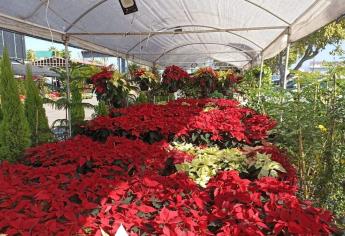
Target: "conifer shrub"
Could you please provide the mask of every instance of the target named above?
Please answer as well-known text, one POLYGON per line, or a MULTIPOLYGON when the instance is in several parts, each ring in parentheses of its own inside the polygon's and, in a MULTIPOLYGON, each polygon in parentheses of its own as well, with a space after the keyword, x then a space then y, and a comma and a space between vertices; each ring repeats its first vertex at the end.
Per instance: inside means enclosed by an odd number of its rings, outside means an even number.
POLYGON ((11 66, 10 58, 6 49, 5 48, 3 55, 0 65, 0 90, 2 113, 2 119, 0 125, 0 159, 12 161, 16 160, 22 153, 26 147, 29 147, 31 143, 30 138, 30 131, 27 119, 26 119, 23 105, 20 100, 19 95, 17 84, 14 78, 11 66))
POLYGON ((39 94, 39 90, 32 78, 32 72, 30 66, 27 66, 25 86, 26 93, 25 108, 25 114, 28 121, 31 133, 31 139, 32 145, 35 145, 51 141, 53 137, 48 124, 48 120, 46 116, 45 110, 43 106, 43 101, 39 94))

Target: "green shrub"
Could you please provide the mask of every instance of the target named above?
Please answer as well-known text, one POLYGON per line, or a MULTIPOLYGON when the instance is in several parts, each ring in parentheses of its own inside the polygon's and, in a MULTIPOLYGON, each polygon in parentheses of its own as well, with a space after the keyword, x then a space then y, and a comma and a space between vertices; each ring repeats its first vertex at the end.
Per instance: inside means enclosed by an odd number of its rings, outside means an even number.
POLYGON ((40 98, 39 90, 32 78, 32 72, 30 66, 27 66, 26 77, 25 87, 26 91, 25 110, 25 114, 28 121, 31 133, 31 141, 32 145, 35 145, 51 141, 53 137, 48 124, 48 120, 46 116, 45 110, 43 107, 43 102, 41 96, 40 98))
POLYGON ((14 161, 21 155, 25 148, 30 146, 30 131, 27 119, 26 119, 23 106, 21 102, 20 103, 18 88, 12 72, 11 64, 9 56, 7 51, 5 48, 3 55, 0 65, 0 90, 1 102, 3 117, 0 126, 0 159, 6 159, 4 160, 14 161))
POLYGON ((102 101, 99 101, 98 105, 94 107, 95 113, 94 115, 93 113, 93 116, 94 118, 100 116, 107 116, 109 113, 109 109, 104 101, 100 100, 102 101))
POLYGON ((79 125, 84 121, 85 117, 85 113, 84 108, 82 102, 82 98, 81 89, 80 89, 77 81, 75 81, 71 83, 71 96, 72 94, 71 101, 71 114, 72 126, 74 126, 74 127, 79 125))
POLYGON ((3 115, 1 106, 1 102, 0 105, 0 124, 3 118, 3 115))

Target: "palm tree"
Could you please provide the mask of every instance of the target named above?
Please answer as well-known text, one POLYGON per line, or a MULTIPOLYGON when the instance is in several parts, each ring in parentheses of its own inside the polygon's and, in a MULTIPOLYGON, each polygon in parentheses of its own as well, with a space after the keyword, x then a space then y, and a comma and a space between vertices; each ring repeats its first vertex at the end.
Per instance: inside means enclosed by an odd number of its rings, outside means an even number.
MULTIPOLYGON (((66 110, 66 119, 60 119, 53 122, 53 128, 57 128, 61 130, 65 128, 67 130, 68 128, 67 109, 76 110, 80 111, 81 109, 88 108, 94 108, 93 104, 81 102, 77 102, 73 100, 68 101, 66 97, 63 97, 55 101, 47 98, 43 101, 47 104, 50 104, 54 108, 60 110, 66 110)), ((71 64, 70 71, 70 84, 73 84, 74 87, 78 87, 80 91, 84 85, 87 79, 97 72, 98 68, 93 66, 77 64, 73 63, 75 64, 71 64)), ((62 92, 66 94, 66 70, 63 68, 55 68, 54 71, 59 74, 59 79, 64 86, 62 86, 62 92)), ((74 93, 79 92, 75 88, 72 92, 74 93)), ((72 124, 79 125, 75 124, 72 120, 72 124)), ((77 94, 74 96, 80 96, 77 94)), ((78 117, 84 117, 82 115, 78 117)))
POLYGON ((36 60, 36 55, 34 50, 30 49, 28 50, 27 50, 26 54, 26 58, 27 60, 32 62, 36 60))
POLYGON ((51 46, 48 50, 52 52, 52 56, 55 57, 60 57, 60 51, 55 47, 51 46))

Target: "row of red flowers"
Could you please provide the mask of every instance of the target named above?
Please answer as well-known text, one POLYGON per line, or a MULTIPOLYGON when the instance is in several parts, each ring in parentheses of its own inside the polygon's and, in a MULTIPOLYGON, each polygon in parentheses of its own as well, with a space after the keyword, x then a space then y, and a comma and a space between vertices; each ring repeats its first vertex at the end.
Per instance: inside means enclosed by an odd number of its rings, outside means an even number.
POLYGON ((252 109, 240 107, 237 101, 221 99, 179 99, 181 100, 172 101, 165 105, 161 105, 147 104, 134 106, 127 108, 113 110, 113 117, 100 117, 93 120, 85 127, 88 131, 108 130, 115 133, 119 130, 125 130, 131 135, 138 137, 142 136, 147 133, 153 131, 160 133, 166 140, 170 137, 185 137, 189 138, 196 133, 205 133, 209 134, 212 141, 222 141, 233 140, 236 142, 243 142, 248 144, 265 139, 268 135, 268 131, 274 127, 277 122, 264 115, 259 115, 252 109))
POLYGON ((273 147, 265 147, 258 151, 272 154, 277 161, 281 161, 289 176, 281 176, 280 180, 272 178, 264 178, 252 181, 240 178, 236 171, 221 172, 207 184, 207 188, 203 189, 197 185, 183 173, 164 173, 170 158, 180 158, 181 155, 165 152, 166 143, 146 144, 141 141, 115 137, 109 137, 106 143, 102 144, 83 136, 79 136, 69 141, 39 146, 28 150, 23 164, 14 164, 2 163, 0 167, 0 232, 12 235, 100 235, 100 228, 113 235, 121 223, 133 235, 249 235, 285 235, 289 234, 300 235, 325 235, 331 232, 330 222, 332 218, 330 213, 314 207, 308 202, 301 201, 296 197, 295 174, 293 168, 286 162, 284 157, 273 147))
MULTIPOLYGON (((165 69, 162 75, 162 88, 171 93, 179 90, 183 90, 187 87, 191 87, 200 90, 200 96, 206 97, 217 89, 222 92, 232 87, 241 80, 241 77, 237 74, 231 71, 223 71, 218 73, 209 67, 198 69, 193 75, 189 75, 183 68, 173 65, 165 69)), ((142 91, 146 91, 160 83, 156 74, 144 68, 139 68, 133 72, 133 79, 139 86, 142 91)), ((112 79, 114 71, 109 68, 103 68, 103 70, 90 78, 90 82, 94 85, 95 92, 99 97, 108 92, 108 81, 112 79)))

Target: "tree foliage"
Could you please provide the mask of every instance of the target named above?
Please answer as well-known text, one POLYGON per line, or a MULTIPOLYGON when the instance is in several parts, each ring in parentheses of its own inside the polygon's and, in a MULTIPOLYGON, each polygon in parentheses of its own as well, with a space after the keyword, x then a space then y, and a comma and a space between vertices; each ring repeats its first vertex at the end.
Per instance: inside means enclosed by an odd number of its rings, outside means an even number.
POLYGON ((0 105, 0 124, 3 118, 3 115, 1 106, 1 102, 0 105))
POLYGON ((327 74, 299 72, 294 72, 296 85, 296 89, 286 90, 270 85, 263 86, 261 92, 261 103, 258 103, 257 83, 253 83, 251 87, 246 87, 248 92, 245 96, 248 106, 253 107, 271 116, 280 121, 273 134, 270 141, 277 143, 288 152, 297 168, 300 182, 300 195, 305 199, 313 199, 321 206, 328 208, 332 211, 340 218, 345 216, 345 163, 344 159, 345 153, 345 83, 343 79, 345 75, 345 63, 330 66, 327 74))
MULTIPOLYGON (((71 99, 68 103, 67 97, 63 97, 56 101, 46 99, 45 102, 50 104, 59 110, 63 109, 67 110, 68 107, 71 111, 72 126, 77 126, 84 121, 85 115, 84 108, 94 108, 92 104, 87 103, 83 103, 82 98, 82 89, 86 82, 92 75, 101 70, 95 66, 83 65, 75 63, 72 63, 69 70, 70 74, 71 99)), ((59 74, 59 80, 62 81, 62 86, 61 91, 65 96, 67 92, 67 85, 66 79, 67 77, 65 68, 58 68, 54 70, 59 74)), ((64 124, 69 124, 65 118, 64 120, 57 120, 57 122, 53 122, 53 124, 57 123, 64 124)), ((61 127, 65 125, 59 125, 61 127)))
MULTIPOLYGON (((341 18, 329 24, 300 40, 292 44, 289 56, 289 65, 293 66, 292 70, 296 70, 300 69, 305 62, 312 59, 317 55, 323 50, 325 49, 327 45, 331 45, 335 48, 331 53, 334 55, 340 55, 343 51, 341 48, 342 43, 345 38, 345 18, 341 18)), ((284 58, 286 55, 286 51, 283 51, 275 57, 268 60, 266 62, 271 68, 273 72, 278 73, 282 75, 284 70, 284 58)))
POLYGON ((26 88, 25 114, 28 121, 31 132, 31 141, 33 145, 35 145, 51 141, 52 137, 52 134, 49 129, 48 120, 46 116, 45 110, 43 107, 43 103, 42 99, 39 94, 39 90, 36 85, 32 78, 32 72, 30 66, 27 66, 25 86, 26 88))
POLYGON ((24 108, 21 102, 20 102, 18 89, 12 71, 10 59, 7 51, 5 48, 3 55, 0 65, 0 89, 1 103, 3 115, 3 118, 0 124, 0 159, 5 159, 11 161, 13 161, 17 159, 26 147, 30 146, 30 131, 28 123, 24 113, 24 108))
POLYGON ((103 101, 99 101, 98 105, 94 107, 95 114, 94 112, 93 117, 95 118, 101 116, 107 116, 109 113, 109 109, 105 102, 103 101))
MULTIPOLYGON (((55 47, 51 46, 53 47, 48 48, 50 49, 48 50, 52 52, 52 56, 54 57, 58 57, 65 58, 65 50, 60 50, 55 47)), ((68 56, 69 58, 71 53, 69 50, 68 52, 68 56)))
POLYGON ((36 55, 34 50, 30 49, 28 51, 27 49, 26 56, 26 60, 31 61, 35 61, 36 59, 36 55))
POLYGON ((84 108, 82 102, 82 98, 81 89, 76 81, 73 81, 71 84, 71 96, 72 94, 71 101, 71 112, 72 126, 76 126, 81 124, 84 121, 85 117, 85 113, 84 108))

